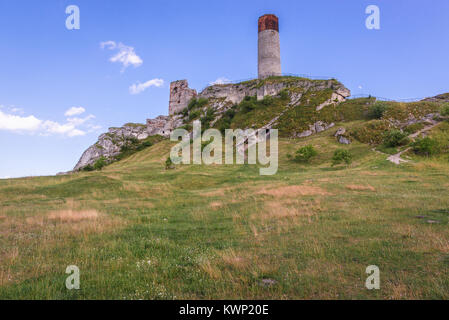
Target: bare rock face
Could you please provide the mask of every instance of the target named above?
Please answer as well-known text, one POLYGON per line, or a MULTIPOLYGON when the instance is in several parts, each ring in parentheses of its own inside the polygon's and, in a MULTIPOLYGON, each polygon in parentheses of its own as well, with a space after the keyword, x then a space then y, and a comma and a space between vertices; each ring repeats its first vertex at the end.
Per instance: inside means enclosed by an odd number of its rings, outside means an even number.
POLYGON ((305 137, 311 136, 311 135, 322 132, 331 128, 335 126, 334 122, 329 124, 322 121, 317 121, 316 123, 309 125, 309 129, 302 132, 296 135, 296 136, 300 138, 305 137))
POLYGON ((331 100, 326 104, 330 104, 337 101, 340 102, 350 96, 350 91, 339 82, 332 80, 323 80, 317 81, 299 78, 297 79, 290 79, 286 81, 282 79, 272 81, 268 80, 255 80, 244 82, 237 84, 223 84, 213 85, 206 88, 197 96, 200 98, 224 98, 234 104, 238 104, 247 96, 257 96, 258 100, 262 100, 264 96, 274 96, 278 94, 284 89, 290 87, 297 87, 304 91, 311 90, 317 91, 324 90, 329 88, 334 90, 331 100))
POLYGON ((337 139, 340 144, 344 144, 348 145, 352 143, 351 142, 350 139, 346 137, 341 135, 342 136, 338 136, 337 139))
POLYGON ((144 140, 151 136, 158 135, 168 137, 174 129, 182 125, 182 120, 180 116, 160 116, 154 119, 148 119, 145 125, 143 124, 127 124, 119 128, 110 128, 108 132, 101 135, 96 143, 88 148, 82 155, 80 159, 72 171, 77 171, 89 165, 93 165, 96 161, 102 157, 110 160, 120 154, 123 146, 131 139, 144 140))
POLYGON ((336 137, 338 142, 342 144, 347 144, 345 145, 351 144, 351 140, 345 135, 346 133, 346 129, 344 128, 339 128, 335 134, 334 136, 336 137))

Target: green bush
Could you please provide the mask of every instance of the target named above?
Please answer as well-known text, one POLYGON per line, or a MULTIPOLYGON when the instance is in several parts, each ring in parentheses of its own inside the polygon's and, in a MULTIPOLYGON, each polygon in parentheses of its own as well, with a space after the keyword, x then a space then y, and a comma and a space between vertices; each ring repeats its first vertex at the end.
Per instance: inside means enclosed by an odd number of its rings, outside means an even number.
POLYGON ((289 94, 287 89, 282 89, 279 94, 280 98, 283 100, 288 100, 289 98, 289 94))
POLYGON ((210 126, 210 122, 215 119, 214 118, 215 110, 211 108, 208 108, 204 116, 200 118, 201 123, 203 131, 209 128, 210 126))
POLYGON ((102 156, 103 157, 101 157, 94 163, 93 168, 95 170, 103 170, 101 169, 107 165, 107 163, 106 158, 102 156))
POLYGON ((347 150, 341 149, 339 149, 335 151, 333 156, 332 159, 332 166, 339 164, 343 162, 349 165, 352 161, 352 157, 351 153, 347 150))
POLYGON ((412 145, 412 149, 415 154, 426 156, 431 156, 439 154, 441 150, 440 146, 437 140, 434 139, 429 137, 425 137, 425 138, 420 139, 413 143, 412 145))
POLYGON ((201 113, 201 111, 199 110, 193 110, 195 111, 191 111, 189 114, 188 122, 189 121, 193 120, 199 117, 201 113))
POLYGON ((269 106, 273 104, 275 99, 271 96, 267 95, 268 96, 265 96, 261 102, 264 106, 269 106))
POLYGON ((94 171, 94 167, 93 169, 92 165, 88 165, 84 167, 83 166, 82 171, 91 172, 89 171, 94 171))
POLYGON ((444 116, 449 116, 449 103, 446 103, 442 105, 440 111, 441 115, 444 116))
POLYGON ((387 103, 380 101, 373 104, 373 105, 369 107, 367 116, 368 116, 369 119, 381 119, 388 107, 387 103))
POLYGON ((165 169, 167 170, 174 169, 175 167, 175 166, 172 161, 170 156, 166 159, 165 164, 165 169))
POLYGON ((409 140, 406 133, 396 129, 395 129, 387 131, 384 135, 384 145, 388 147, 395 147, 405 145, 409 143, 409 140))
POLYGON ((242 112, 247 113, 253 110, 257 107, 256 98, 257 97, 254 97, 246 96, 242 102, 240 104, 240 110, 241 108, 242 112))
POLYGON ((226 129, 230 129, 232 121, 236 113, 235 109, 236 109, 237 106, 233 106, 230 110, 229 108, 218 121, 216 125, 218 129, 223 134, 224 134, 226 129))
POLYGON ((308 162, 314 157, 318 154, 317 152, 312 145, 309 145, 302 147, 297 150, 294 157, 293 158, 294 161, 299 162, 308 162))

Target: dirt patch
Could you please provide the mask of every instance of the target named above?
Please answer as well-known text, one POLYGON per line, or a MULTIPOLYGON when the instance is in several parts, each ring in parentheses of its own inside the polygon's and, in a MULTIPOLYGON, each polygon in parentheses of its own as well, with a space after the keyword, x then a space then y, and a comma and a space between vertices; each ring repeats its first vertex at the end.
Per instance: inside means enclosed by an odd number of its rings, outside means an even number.
POLYGON ((298 185, 291 186, 287 186, 281 187, 274 189, 263 189, 255 193, 258 194, 269 195, 277 197, 294 197, 299 196, 322 195, 329 195, 331 194, 321 187, 312 186, 298 185))
POLYGON ((377 190, 373 187, 369 185, 348 185, 347 184, 346 189, 353 191, 375 191, 377 190))

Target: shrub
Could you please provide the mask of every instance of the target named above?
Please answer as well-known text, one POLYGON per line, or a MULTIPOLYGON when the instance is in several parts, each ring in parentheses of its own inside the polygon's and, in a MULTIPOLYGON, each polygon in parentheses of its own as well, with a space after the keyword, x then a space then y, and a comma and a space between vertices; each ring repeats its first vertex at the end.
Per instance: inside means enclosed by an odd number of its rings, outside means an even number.
POLYGON ((88 165, 84 167, 83 166, 82 171, 91 172, 89 171, 94 171, 94 167, 93 169, 92 165, 88 165))
POLYGON ((189 111, 193 109, 196 105, 197 104, 197 100, 196 98, 192 98, 189 103, 187 107, 188 112, 189 111))
POLYGON ((311 158, 315 157, 318 153, 317 152, 312 145, 308 145, 303 147, 302 147, 297 150, 293 160, 297 162, 309 162, 311 158))
POLYGON ((409 143, 409 140, 406 133, 396 129, 394 129, 389 131, 384 134, 384 145, 388 147, 395 147, 405 145, 409 143))
POLYGON ((240 107, 242 111, 242 112, 247 113, 255 109, 257 106, 255 97, 246 96, 242 102, 240 103, 240 107))
POLYGON ((175 167, 175 166, 172 161, 170 156, 166 159, 165 164, 165 169, 167 170, 176 168, 175 167))
POLYGON ((214 118, 215 110, 211 108, 208 108, 204 116, 200 119, 202 127, 202 130, 205 130, 209 128, 210 127, 210 123, 214 118))
POLYGON ((444 116, 449 116, 449 103, 446 103, 442 105, 440 111, 441 115, 444 116))
POLYGON ((339 149, 335 151, 333 156, 332 159, 332 166, 339 164, 343 162, 349 165, 352 161, 352 156, 350 152, 346 150, 342 149, 339 149))
POLYGON ((189 116, 189 121, 193 119, 198 117, 200 114, 200 109, 206 105, 207 105, 208 101, 209 100, 205 98, 195 99, 197 98, 192 98, 189 103, 187 107, 179 113, 181 113, 185 118, 188 114, 189 116))
POLYGON ((95 170, 103 170, 101 169, 107 165, 107 163, 106 158, 102 156, 103 157, 101 157, 94 163, 93 168, 95 170))
POLYGON ((388 107, 387 103, 380 101, 373 104, 373 105, 369 107, 367 116, 368 116, 369 119, 381 119, 388 107))
POLYGON ((201 112, 199 111, 201 110, 195 110, 189 113, 189 116, 188 120, 190 121, 195 119, 199 117, 201 112))
POLYGON ((261 102, 262 105, 266 106, 270 106, 274 102, 274 98, 272 96, 266 95, 268 96, 265 96, 261 102))
POLYGON ((425 137, 425 138, 420 139, 415 142, 412 144, 412 148, 413 152, 419 155, 430 156, 440 153, 440 147, 438 141, 429 137, 425 137))
POLYGON ((289 94, 287 89, 282 89, 279 94, 280 98, 283 100, 288 100, 289 98, 289 94))

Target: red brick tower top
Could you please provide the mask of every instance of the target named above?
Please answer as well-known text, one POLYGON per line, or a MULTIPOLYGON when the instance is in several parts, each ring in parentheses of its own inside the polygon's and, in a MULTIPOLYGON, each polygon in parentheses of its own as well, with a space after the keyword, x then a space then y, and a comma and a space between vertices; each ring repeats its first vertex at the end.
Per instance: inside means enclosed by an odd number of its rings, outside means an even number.
POLYGON ((278 17, 272 14, 267 14, 260 17, 258 23, 258 31, 261 32, 267 30, 274 30, 279 32, 279 24, 278 17))

